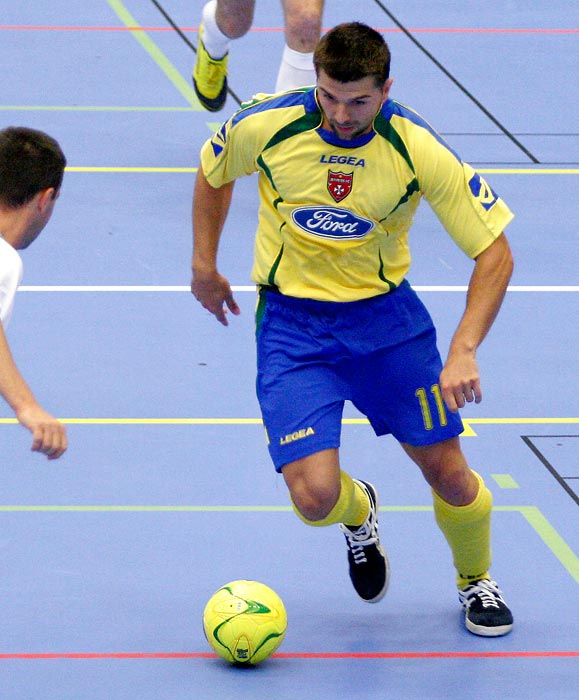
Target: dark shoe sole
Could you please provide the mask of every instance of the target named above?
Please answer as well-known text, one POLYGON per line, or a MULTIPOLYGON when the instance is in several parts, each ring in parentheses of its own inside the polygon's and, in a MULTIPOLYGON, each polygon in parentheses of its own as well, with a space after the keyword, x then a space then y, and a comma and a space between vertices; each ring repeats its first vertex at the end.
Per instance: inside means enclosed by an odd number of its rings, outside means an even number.
POLYGON ((193 76, 192 81, 195 92, 202 106, 209 111, 214 112, 220 111, 223 107, 225 103, 227 95, 227 79, 226 77, 222 89, 216 98, 208 98, 201 93, 198 88, 195 80, 193 76))

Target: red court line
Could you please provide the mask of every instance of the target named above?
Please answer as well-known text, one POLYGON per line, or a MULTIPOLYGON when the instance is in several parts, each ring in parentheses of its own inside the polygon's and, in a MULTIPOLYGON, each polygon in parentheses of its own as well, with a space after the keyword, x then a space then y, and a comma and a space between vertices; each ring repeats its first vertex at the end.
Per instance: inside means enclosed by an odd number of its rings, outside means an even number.
MULTIPOLYGON (((72 26, 50 25, 0 25, 0 30, 15 31, 104 31, 118 31, 122 32, 131 31, 162 32, 172 32, 175 30, 171 27, 149 27, 137 26, 133 27, 127 26, 72 26)), ((193 30, 197 31, 197 27, 193 28, 188 28, 188 30, 193 30)))
MULTIPOLYGON (((522 651, 494 652, 487 652, 315 652, 293 653, 275 653, 272 658, 297 659, 413 659, 430 659, 509 658, 568 658, 579 657, 579 651, 522 651)), ((0 654, 0 660, 12 660, 95 659, 203 659, 218 658, 216 654, 208 652, 175 652, 171 653, 155 652, 147 653, 128 652, 124 653, 8 653, 0 654)))
MULTIPOLYGON (((143 26, 76 26, 54 25, 0 25, 0 31, 83 31, 122 32, 133 31, 156 32, 174 32, 173 27, 143 26)), ((579 29, 531 28, 408 28, 409 33, 448 33, 481 34, 574 34, 579 33, 579 29)), ((284 27, 252 27, 251 32, 275 33, 284 32, 284 27)), ((390 27, 376 29, 384 33, 401 33, 402 29, 390 27)), ((198 32, 197 26, 179 28, 185 32, 198 32)))

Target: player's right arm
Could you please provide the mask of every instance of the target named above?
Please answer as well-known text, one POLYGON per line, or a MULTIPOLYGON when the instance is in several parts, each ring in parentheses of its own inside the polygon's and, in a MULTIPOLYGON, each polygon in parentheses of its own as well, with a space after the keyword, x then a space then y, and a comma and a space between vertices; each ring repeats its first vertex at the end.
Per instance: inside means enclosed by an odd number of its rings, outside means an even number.
POLYGON ((275 119, 268 107, 275 103, 274 97, 264 99, 243 107, 217 130, 203 145, 200 155, 200 165, 196 179, 193 204, 193 275, 191 289, 198 301, 224 325, 228 325, 227 309, 237 316, 240 310, 233 297, 229 282, 217 271, 217 253, 220 237, 230 206, 234 183, 237 179, 258 171, 257 160, 265 146, 280 128, 303 114, 303 108, 298 105, 288 110, 275 109, 275 119))
POLYGON ((57 459, 67 450, 67 437, 64 425, 46 411, 39 405, 15 364, 5 335, 2 323, 0 323, 0 393, 14 411, 18 421, 32 433, 33 437, 32 450, 44 454, 50 459, 57 459))
POLYGON ((193 203, 193 250, 191 290, 196 299, 224 325, 228 325, 226 314, 228 309, 236 316, 241 311, 234 299, 229 281, 217 271, 217 255, 220 237, 230 206, 234 182, 230 182, 217 188, 211 186, 204 175, 203 168, 199 167, 195 185, 193 203))

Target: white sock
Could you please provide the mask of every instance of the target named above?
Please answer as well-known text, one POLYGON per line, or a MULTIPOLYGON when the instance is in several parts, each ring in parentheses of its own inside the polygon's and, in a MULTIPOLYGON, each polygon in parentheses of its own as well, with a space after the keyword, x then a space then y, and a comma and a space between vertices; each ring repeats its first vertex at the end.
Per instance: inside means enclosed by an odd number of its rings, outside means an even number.
POLYGON ((204 30, 202 37, 203 43, 207 51, 212 58, 217 59, 223 58, 228 53, 230 40, 226 35, 222 33, 217 24, 215 15, 217 6, 217 0, 210 0, 204 7, 202 13, 202 18, 204 30))
POLYGON ((316 79, 313 64, 313 53, 302 53, 289 48, 286 43, 283 52, 275 89, 276 92, 294 89, 295 88, 314 85, 316 79))

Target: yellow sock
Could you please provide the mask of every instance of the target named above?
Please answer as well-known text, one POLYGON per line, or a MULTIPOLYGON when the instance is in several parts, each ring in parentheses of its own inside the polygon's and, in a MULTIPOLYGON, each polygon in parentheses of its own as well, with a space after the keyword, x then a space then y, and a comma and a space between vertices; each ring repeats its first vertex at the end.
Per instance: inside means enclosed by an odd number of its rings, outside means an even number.
POLYGON ((304 517, 293 503, 294 510, 300 519, 308 525, 316 527, 322 527, 334 524, 344 523, 344 524, 355 527, 363 524, 368 516, 370 506, 368 498, 362 488, 356 484, 350 476, 345 472, 341 470, 340 475, 341 488, 338 500, 329 514, 322 520, 311 521, 304 517))
POLYGON ((479 482, 479 488, 475 501, 465 506, 453 506, 441 499, 433 490, 435 518, 451 549, 455 566, 457 571, 457 586, 461 588, 476 580, 483 578, 490 578, 488 571, 491 560, 490 529, 492 504, 492 495, 479 475, 474 472, 479 482))

